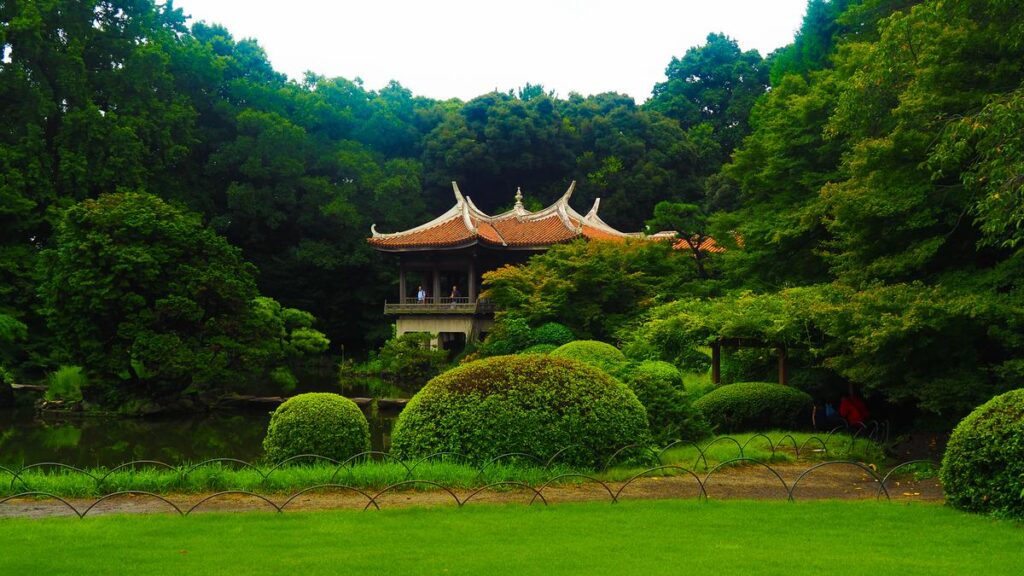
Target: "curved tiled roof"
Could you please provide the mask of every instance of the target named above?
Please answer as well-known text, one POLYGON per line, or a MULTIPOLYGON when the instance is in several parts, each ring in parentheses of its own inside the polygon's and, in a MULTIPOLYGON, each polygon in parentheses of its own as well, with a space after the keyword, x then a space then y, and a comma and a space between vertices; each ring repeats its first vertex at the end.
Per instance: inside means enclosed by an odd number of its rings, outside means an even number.
POLYGON ((457 184, 453 182, 456 203, 452 208, 434 220, 408 230, 387 234, 377 232, 375 226, 371 227, 372 235, 367 241, 376 248, 385 251, 422 250, 438 248, 456 248, 476 244, 509 249, 539 248, 580 238, 607 240, 622 240, 632 237, 642 237, 642 233, 623 233, 611 227, 597 216, 599 198, 587 215, 580 215, 567 204, 575 186, 574 181, 560 199, 543 210, 531 212, 523 208, 521 191, 516 193, 516 203, 513 209, 495 216, 487 215, 476 207, 470 198, 462 195, 457 184))

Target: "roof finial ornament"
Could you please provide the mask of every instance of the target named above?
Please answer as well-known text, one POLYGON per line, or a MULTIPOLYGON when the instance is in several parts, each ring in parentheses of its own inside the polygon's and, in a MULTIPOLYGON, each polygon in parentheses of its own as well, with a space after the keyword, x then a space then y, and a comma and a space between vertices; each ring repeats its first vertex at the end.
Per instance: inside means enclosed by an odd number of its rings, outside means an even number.
POLYGON ((521 187, 517 187, 517 191, 515 195, 515 202, 514 209, 517 215, 525 215, 525 208, 523 202, 523 196, 521 191, 521 187))

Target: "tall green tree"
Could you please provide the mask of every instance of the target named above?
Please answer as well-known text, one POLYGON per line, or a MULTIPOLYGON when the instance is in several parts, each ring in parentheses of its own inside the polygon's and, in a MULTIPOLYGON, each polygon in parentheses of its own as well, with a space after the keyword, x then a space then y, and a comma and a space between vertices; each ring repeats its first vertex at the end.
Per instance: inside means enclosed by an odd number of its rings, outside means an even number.
POLYGON ((706 123, 711 129, 714 140, 719 144, 722 156, 710 171, 714 171, 740 143, 749 130, 748 116, 753 104, 768 91, 769 67, 756 50, 741 51, 736 41, 722 34, 713 33, 708 35, 704 45, 691 48, 680 58, 673 58, 665 70, 666 81, 655 85, 651 98, 646 106, 678 121, 684 129, 689 130, 706 123))
POLYGON ((284 361, 279 325, 257 311, 267 307, 258 301, 253 266, 242 259, 240 251, 204 226, 197 215, 172 206, 149 194, 130 192, 104 195, 69 207, 60 222, 54 248, 43 253, 44 282, 40 288, 48 321, 68 360, 85 368, 104 396, 99 400, 117 405, 139 399, 174 402, 186 397, 194 400, 231 389, 238 390, 284 361))

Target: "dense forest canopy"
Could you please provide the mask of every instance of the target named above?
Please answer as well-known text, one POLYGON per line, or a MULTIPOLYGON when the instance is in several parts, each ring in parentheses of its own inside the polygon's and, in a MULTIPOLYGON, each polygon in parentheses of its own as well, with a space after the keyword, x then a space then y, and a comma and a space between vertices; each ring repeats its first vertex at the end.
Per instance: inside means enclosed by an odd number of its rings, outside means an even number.
MULTIPOLYGON (((153 195, 200 220, 253 264, 256 293, 313 314, 335 349, 359 350, 380 344, 389 331, 379 305, 394 291, 395 267, 366 245, 367 230, 395 231, 425 221, 450 206, 453 179, 486 212, 508 207, 518 186, 533 205, 546 205, 577 180, 576 202, 584 206, 601 196, 602 218, 622 230, 641 230, 646 222, 679 221, 683 234, 710 234, 728 250, 700 264, 692 296, 720 295, 760 310, 790 310, 771 299, 799 297, 813 367, 896 401, 913 401, 937 412, 958 412, 1024 376, 1024 334, 1021 327, 1024 139, 1024 15, 1013 0, 812 0, 793 43, 765 57, 716 32, 667 63, 665 78, 643 105, 620 93, 557 96, 534 84, 465 101, 419 98, 397 82, 368 91, 359 80, 317 76, 293 82, 274 70, 256 39, 236 39, 221 25, 189 22, 171 2, 137 1, 2 0, 0 18, 0 362, 27 374, 74 358, 39 287, 47 283, 41 255, 56 247, 58 229, 67 208, 108 193, 153 195)), ((615 324, 655 333, 698 308, 670 303, 615 324)), ((686 295, 654 294, 650 305, 686 295)))

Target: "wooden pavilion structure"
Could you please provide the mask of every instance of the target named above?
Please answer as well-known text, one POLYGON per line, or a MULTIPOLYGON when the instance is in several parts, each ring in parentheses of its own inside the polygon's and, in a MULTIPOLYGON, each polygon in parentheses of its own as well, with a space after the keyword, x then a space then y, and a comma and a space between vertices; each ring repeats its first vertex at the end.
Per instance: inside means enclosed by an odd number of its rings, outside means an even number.
POLYGON ((520 264, 532 255, 546 250, 553 245, 580 239, 623 241, 629 238, 644 238, 642 233, 624 233, 613 228, 598 216, 599 198, 585 215, 576 211, 568 204, 576 185, 574 181, 558 200, 544 209, 533 212, 524 208, 522 190, 517 190, 513 208, 500 214, 488 215, 475 206, 470 197, 462 194, 457 184, 452 182, 455 204, 449 210, 429 222, 407 230, 391 233, 379 233, 373 225, 368 243, 377 250, 396 255, 399 267, 399 291, 397 300, 385 302, 383 313, 396 316, 397 336, 414 331, 434 334, 433 345, 456 350, 470 340, 483 338, 493 325, 493 306, 479 298, 483 274, 507 264, 520 264))

